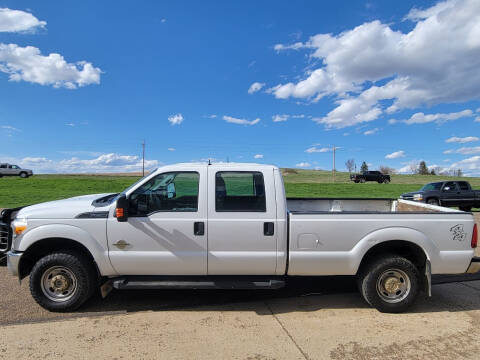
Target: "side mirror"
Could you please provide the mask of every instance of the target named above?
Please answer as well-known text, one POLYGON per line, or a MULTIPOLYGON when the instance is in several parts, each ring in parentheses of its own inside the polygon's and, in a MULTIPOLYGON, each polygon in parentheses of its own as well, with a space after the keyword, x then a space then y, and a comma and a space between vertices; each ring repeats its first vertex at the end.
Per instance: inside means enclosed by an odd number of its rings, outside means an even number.
POLYGON ((128 208, 129 206, 128 201, 125 194, 122 194, 117 200, 115 212, 115 218, 116 216, 118 222, 126 222, 128 219, 128 208))
POLYGON ((449 191, 450 189, 450 187, 444 187, 443 191, 444 190, 445 191, 449 191))

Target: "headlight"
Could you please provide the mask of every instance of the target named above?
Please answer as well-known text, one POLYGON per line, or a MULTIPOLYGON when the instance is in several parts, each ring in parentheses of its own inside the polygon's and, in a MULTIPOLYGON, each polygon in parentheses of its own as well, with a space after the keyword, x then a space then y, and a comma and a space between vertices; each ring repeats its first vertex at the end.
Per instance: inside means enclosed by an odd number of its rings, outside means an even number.
POLYGON ((14 237, 18 236, 25 232, 27 228, 27 219, 23 218, 17 218, 12 222, 13 234, 14 237))
POLYGON ((421 194, 414 194, 413 197, 414 200, 419 201, 423 200, 423 195, 421 194))

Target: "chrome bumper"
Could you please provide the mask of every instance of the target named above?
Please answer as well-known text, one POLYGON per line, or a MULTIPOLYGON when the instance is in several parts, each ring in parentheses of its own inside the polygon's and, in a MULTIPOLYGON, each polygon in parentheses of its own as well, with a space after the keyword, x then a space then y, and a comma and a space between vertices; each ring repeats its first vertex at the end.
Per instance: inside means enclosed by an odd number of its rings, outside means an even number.
POLYGON ((7 267, 10 274, 14 276, 19 276, 19 264, 21 257, 23 253, 11 251, 10 250, 7 254, 7 267))
POLYGON ((480 272, 480 257, 474 257, 471 261, 470 265, 467 270, 466 272, 471 274, 475 273, 480 272))

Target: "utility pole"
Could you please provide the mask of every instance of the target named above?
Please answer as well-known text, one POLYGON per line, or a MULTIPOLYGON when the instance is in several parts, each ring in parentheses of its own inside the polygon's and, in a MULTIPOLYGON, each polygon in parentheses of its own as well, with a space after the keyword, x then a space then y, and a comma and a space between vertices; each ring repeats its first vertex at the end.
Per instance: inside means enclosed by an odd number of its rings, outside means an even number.
POLYGON ((145 140, 143 140, 142 145, 142 177, 146 176, 145 175, 145 140))
POLYGON ((336 172, 335 165, 335 154, 336 148, 334 144, 333 146, 333 150, 332 148, 333 156, 333 164, 332 171, 333 179, 333 183, 335 183, 335 170, 336 172))

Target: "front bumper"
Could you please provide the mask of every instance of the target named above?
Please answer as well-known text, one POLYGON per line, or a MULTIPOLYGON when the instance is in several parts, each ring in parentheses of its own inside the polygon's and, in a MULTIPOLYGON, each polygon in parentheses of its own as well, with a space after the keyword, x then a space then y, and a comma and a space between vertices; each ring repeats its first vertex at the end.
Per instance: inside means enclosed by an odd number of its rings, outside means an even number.
POLYGON ((23 254, 23 253, 13 251, 9 251, 7 254, 7 267, 10 274, 14 276, 19 276, 19 266, 20 260, 23 254))
POLYGON ((473 274, 474 273, 480 272, 480 257, 473 257, 469 266, 466 272, 467 273, 473 274))

